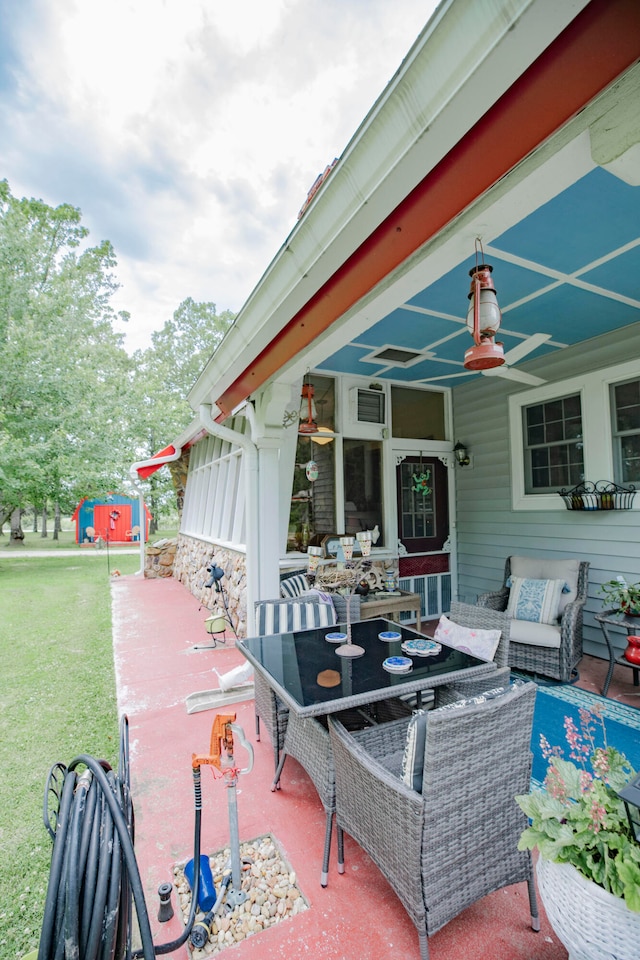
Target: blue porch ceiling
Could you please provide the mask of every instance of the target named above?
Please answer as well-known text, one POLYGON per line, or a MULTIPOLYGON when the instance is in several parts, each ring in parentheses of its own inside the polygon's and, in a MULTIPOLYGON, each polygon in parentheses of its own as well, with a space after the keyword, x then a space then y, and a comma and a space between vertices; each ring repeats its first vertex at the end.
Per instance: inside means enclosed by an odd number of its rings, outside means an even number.
MULTIPOLYGON (((538 333, 550 336, 546 342, 532 341, 532 350, 514 364, 517 369, 524 362, 640 321, 640 187, 633 187, 598 167, 489 243, 484 243, 484 260, 490 263, 503 318, 498 340, 503 342, 509 365, 509 351, 538 333)), ((467 372, 463 366, 464 351, 473 343, 466 329, 470 269, 476 264, 474 253, 465 260, 319 364, 315 367, 325 373, 360 375, 409 383, 456 386, 482 374, 467 372), (372 360, 372 353, 383 347, 416 350, 425 355, 407 367, 372 360)))

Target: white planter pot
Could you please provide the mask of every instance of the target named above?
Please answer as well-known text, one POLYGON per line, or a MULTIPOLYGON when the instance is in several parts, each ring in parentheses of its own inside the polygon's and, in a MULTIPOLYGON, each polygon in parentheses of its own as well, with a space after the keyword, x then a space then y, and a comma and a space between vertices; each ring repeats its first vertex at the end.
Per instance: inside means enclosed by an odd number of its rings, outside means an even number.
POLYGON ((568 951, 570 960, 638 960, 640 946, 640 913, 630 911, 623 900, 614 896, 584 877, 570 864, 558 864, 538 857, 536 870, 539 892, 549 921, 556 934, 568 951))

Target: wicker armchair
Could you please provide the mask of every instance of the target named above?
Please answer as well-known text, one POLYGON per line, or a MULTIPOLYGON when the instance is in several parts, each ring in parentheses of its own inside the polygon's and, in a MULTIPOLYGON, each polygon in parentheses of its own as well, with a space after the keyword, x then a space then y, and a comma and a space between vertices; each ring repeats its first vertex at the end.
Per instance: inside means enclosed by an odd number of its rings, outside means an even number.
POLYGON ((503 585, 499 591, 483 594, 476 600, 479 607, 502 611, 507 611, 510 591, 507 583, 512 576, 540 579, 564 579, 570 591, 561 597, 559 623, 554 625, 533 623, 511 619, 509 651, 509 665, 513 668, 555 679, 568 683, 583 654, 582 628, 583 624, 583 610, 587 595, 589 562, 574 560, 554 560, 539 558, 512 556, 506 559, 503 585))
MULTIPOLYGON (((293 631, 305 630, 334 624, 336 616, 333 605, 324 603, 316 596, 302 596, 297 598, 257 601, 255 605, 257 636, 266 636, 293 631)), ((261 675, 254 672, 255 722, 256 740, 260 741, 260 725, 261 719, 267 728, 274 750, 274 763, 277 770, 283 744, 289 713, 288 709, 261 675)))
POLYGON ((529 792, 531 762, 530 743, 536 687, 527 682, 492 700, 455 709, 441 708, 428 713, 421 794, 405 785, 399 777, 409 720, 394 721, 351 734, 340 722, 330 718, 329 725, 336 780, 336 811, 338 830, 346 830, 376 863, 402 902, 418 932, 422 960, 429 960, 428 938, 469 905, 489 893, 516 882, 527 881, 533 930, 540 929, 530 853, 516 848, 527 820, 514 801, 515 795, 529 792))

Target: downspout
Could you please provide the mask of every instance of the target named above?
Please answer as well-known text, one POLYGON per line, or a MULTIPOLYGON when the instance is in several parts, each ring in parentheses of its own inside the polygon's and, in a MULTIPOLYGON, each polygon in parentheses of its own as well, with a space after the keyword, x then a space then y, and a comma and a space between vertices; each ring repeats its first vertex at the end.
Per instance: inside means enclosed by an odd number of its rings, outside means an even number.
MULTIPOLYGON (((250 436, 236 432, 216 422, 212 416, 212 405, 202 403, 199 408, 199 415, 201 423, 210 434, 242 448, 245 459, 246 541, 246 601, 247 635, 252 636, 255 630, 254 607, 254 598, 260 596, 258 579, 259 575, 259 541, 260 531, 258 519, 257 497, 258 485, 258 460, 257 447, 250 436)), ((247 417, 253 435, 255 423, 252 404, 245 404, 242 413, 247 417)))
POLYGON ((167 463, 178 460, 182 454, 182 447, 176 449, 174 453, 160 457, 156 457, 134 463, 130 468, 130 476, 132 484, 138 495, 141 534, 140 539, 140 569, 136 571, 136 575, 144 575, 145 561, 146 531, 146 514, 144 508, 144 499, 143 492, 138 483, 139 479, 138 469, 145 467, 156 466, 161 466, 167 463))

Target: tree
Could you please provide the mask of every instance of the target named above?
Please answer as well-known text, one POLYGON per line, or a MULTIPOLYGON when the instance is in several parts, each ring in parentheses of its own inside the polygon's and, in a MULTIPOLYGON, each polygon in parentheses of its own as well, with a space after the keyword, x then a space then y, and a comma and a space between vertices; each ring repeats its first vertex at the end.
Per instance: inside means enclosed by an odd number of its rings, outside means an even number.
POLYGON ((117 262, 109 241, 79 251, 89 232, 82 226, 80 211, 65 203, 54 209, 39 200, 13 198, 6 180, 0 184, 0 419, 0 449, 3 464, 0 479, 0 516, 12 515, 12 540, 19 541, 23 533, 15 520, 26 503, 43 505, 49 502, 69 511, 85 483, 106 484, 106 490, 118 484, 129 451, 123 449, 122 426, 117 423, 123 385, 129 386, 132 364, 111 324, 116 315, 108 303, 117 286, 113 272, 117 262))
MULTIPOLYGON (((162 329, 153 333, 151 348, 134 353, 135 387, 138 398, 136 426, 136 435, 141 439, 140 459, 151 456, 178 436, 193 419, 193 412, 187 401, 187 394, 234 319, 234 314, 227 310, 218 315, 216 305, 210 302, 197 302, 188 297, 179 305, 171 320, 166 321, 162 329)), ((148 502, 154 521, 152 532, 158 515, 175 503, 175 495, 168 468, 152 475, 149 480, 148 502)))

